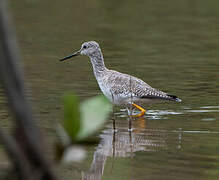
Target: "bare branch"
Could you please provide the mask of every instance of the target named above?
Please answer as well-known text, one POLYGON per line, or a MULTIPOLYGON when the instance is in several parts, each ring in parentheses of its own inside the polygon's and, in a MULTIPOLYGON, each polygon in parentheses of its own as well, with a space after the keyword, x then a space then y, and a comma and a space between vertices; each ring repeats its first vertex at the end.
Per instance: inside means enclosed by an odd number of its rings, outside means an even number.
POLYGON ((0 3, 0 76, 8 98, 9 104, 13 113, 14 113, 16 126, 16 135, 20 134, 19 135, 20 139, 18 138, 16 144, 12 137, 8 137, 1 133, 1 137, 7 148, 9 156, 14 157, 18 151, 22 151, 28 161, 28 163, 32 165, 32 170, 36 169, 40 169, 44 174, 42 179, 56 179, 51 172, 48 164, 43 155, 43 153, 40 147, 41 141, 40 143, 39 133, 34 123, 34 120, 29 104, 25 95, 25 89, 22 77, 18 67, 19 58, 17 45, 15 35, 13 31, 13 28, 10 23, 11 23, 9 15, 7 11, 6 4, 5 0, 1 0, 0 3), (12 153, 12 146, 16 147, 16 152, 12 153))

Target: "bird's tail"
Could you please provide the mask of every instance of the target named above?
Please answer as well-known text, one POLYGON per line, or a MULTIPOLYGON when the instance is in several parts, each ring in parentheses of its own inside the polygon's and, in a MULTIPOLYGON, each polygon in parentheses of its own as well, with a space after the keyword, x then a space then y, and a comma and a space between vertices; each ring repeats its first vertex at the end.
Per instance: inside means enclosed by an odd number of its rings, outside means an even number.
POLYGON ((179 98, 177 96, 168 94, 168 98, 169 96, 171 101, 181 102, 182 100, 179 98))

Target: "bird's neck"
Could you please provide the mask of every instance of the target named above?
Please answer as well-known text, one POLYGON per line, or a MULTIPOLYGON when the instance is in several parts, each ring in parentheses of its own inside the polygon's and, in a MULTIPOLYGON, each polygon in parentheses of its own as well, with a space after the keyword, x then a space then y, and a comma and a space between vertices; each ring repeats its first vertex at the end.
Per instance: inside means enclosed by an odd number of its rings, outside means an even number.
POLYGON ((96 78, 100 77, 101 75, 107 68, 105 67, 104 60, 101 50, 99 51, 98 51, 91 55, 90 58, 93 68, 94 74, 96 78))

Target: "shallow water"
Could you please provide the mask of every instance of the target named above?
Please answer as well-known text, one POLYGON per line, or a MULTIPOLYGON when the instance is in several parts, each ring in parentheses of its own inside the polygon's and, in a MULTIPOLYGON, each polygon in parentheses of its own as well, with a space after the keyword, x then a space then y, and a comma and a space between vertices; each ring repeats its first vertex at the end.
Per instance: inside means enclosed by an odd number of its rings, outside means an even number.
MULTIPOLYGON (((174 103, 156 104, 146 107, 147 111, 145 117, 133 120, 132 125, 133 131, 128 131, 128 118, 123 109, 117 108, 115 114, 117 132, 112 131, 112 121, 113 117, 109 117, 107 123, 101 132, 97 135, 100 139, 99 144, 87 145, 87 157, 83 162, 69 165, 56 165, 55 168, 62 179, 134 179, 138 180, 145 179, 218 179, 219 173, 219 133, 219 55, 218 51, 219 43, 219 14, 217 1, 186 0, 148 1, 139 2, 131 1, 66 1, 52 1, 27 0, 23 1, 11 1, 9 6, 12 10, 19 43, 23 59, 22 64, 28 87, 28 95, 33 104, 33 109, 37 118, 37 122, 47 137, 48 154, 53 154, 54 150, 55 133, 54 124, 61 121, 63 116, 63 109, 61 99, 64 93, 71 91, 76 92, 82 100, 100 93, 92 71, 91 65, 87 57, 78 57, 68 62, 60 63, 58 59, 80 48, 82 41, 97 40, 101 45, 107 67, 139 77, 154 87, 180 97, 184 101, 180 103, 174 103)), ((1 125, 6 129, 11 129, 11 115, 7 109, 3 91, 0 88, 0 111, 1 125)), ((5 164, 7 160, 1 147, 0 151, 1 167, 5 164)))

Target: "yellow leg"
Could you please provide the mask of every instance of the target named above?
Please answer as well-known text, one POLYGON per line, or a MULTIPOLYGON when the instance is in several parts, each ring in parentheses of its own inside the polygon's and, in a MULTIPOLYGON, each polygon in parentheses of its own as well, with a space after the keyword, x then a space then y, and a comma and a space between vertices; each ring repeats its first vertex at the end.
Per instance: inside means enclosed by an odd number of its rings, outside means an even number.
POLYGON ((141 111, 141 112, 135 115, 131 115, 131 117, 142 117, 145 113, 147 111, 138 105, 134 103, 131 104, 137 108, 137 109, 141 111))

